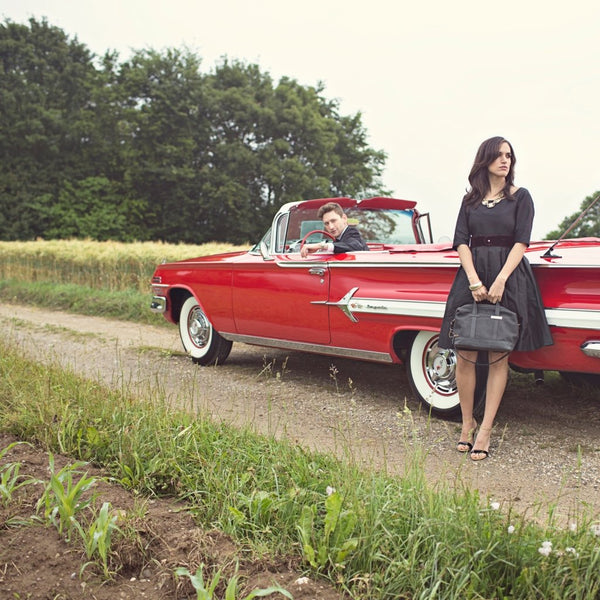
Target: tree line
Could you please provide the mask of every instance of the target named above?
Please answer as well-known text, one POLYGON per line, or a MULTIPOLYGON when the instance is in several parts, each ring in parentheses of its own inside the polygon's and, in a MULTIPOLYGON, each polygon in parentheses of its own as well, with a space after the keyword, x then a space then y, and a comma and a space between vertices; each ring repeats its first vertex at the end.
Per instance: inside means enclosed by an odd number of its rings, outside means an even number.
POLYGON ((276 82, 256 65, 224 59, 212 70, 203 74, 200 58, 188 50, 168 49, 161 52, 150 49, 138 51, 123 63, 113 51, 99 57, 59 28, 33 18, 25 25, 6 20, 0 27, 0 240, 80 238, 201 243, 213 240, 243 243, 257 239, 266 230, 276 209, 285 202, 318 197, 386 194, 380 180, 386 153, 369 148, 361 114, 341 115, 338 102, 325 98, 323 86, 303 86, 287 76, 276 82))
MULTIPOLYGON (((212 71, 202 73, 200 57, 184 49, 140 50, 121 63, 115 51, 98 58, 82 43, 46 21, 32 18, 27 24, 0 22, 0 240, 87 238, 98 240, 134 241, 161 240, 169 242, 202 243, 215 240, 243 244, 258 239, 267 228, 276 209, 286 202, 318 197, 387 195, 381 180, 386 154, 369 146, 361 114, 341 115, 338 101, 326 99, 323 86, 303 86, 287 76, 276 82, 256 65, 223 58, 212 71)), ((600 236, 600 203, 571 231, 570 236, 600 236)), ((567 216, 557 229, 545 237, 556 238, 574 221, 578 214, 567 216)), ((591 204, 592 195, 583 201, 581 209, 591 204)))

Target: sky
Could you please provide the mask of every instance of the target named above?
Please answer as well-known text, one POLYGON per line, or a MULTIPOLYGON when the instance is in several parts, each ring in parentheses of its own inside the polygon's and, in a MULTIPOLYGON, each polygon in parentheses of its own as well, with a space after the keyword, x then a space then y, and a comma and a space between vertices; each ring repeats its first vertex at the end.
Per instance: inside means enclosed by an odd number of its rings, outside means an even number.
POLYGON ((539 240, 577 210, 585 198, 600 189, 600 44, 597 35, 600 24, 599 0, 572 0, 558 3, 538 0, 411 0, 305 0, 298 2, 271 0, 0 0, 0 18, 26 24, 31 17, 46 20, 99 55, 115 49, 122 63, 137 49, 187 48, 202 59, 202 72, 210 72, 223 57, 257 65, 276 82, 285 75, 306 86, 324 85, 323 96, 338 101, 341 115, 361 114, 370 147, 388 154, 382 180, 394 197, 415 200, 422 212, 430 212, 435 241, 452 237, 460 201, 468 185, 468 174, 481 141, 498 134, 511 141, 517 158, 515 183, 530 190, 537 208, 532 237, 539 240))

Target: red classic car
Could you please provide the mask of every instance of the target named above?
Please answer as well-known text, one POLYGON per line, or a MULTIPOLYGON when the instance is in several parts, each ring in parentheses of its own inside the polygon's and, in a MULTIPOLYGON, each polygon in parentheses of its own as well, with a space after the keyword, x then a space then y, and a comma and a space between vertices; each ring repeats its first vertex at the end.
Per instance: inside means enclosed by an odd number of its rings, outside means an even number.
MULTIPOLYGON (((437 339, 448 291, 460 262, 450 243, 432 244, 428 215, 419 214, 414 202, 389 198, 372 198, 360 201, 347 198, 309 200, 284 205, 275 215, 271 229, 251 250, 190 259, 158 266, 152 279, 153 297, 151 308, 179 326, 183 346, 197 364, 224 363, 234 342, 312 352, 406 366, 412 391, 434 414, 452 418, 459 412, 454 352, 438 348, 437 339), (344 254, 316 253, 302 259, 299 250, 304 242, 326 239, 316 212, 322 204, 334 200, 344 207, 350 223, 357 227, 371 250, 344 254)), ((568 377, 600 384, 600 237, 532 243, 526 252, 539 284, 555 344, 532 352, 512 352, 509 363, 515 370, 536 372, 541 378, 544 370, 559 371, 568 377)), ((485 369, 480 369, 477 401, 482 402, 485 392, 485 369)))

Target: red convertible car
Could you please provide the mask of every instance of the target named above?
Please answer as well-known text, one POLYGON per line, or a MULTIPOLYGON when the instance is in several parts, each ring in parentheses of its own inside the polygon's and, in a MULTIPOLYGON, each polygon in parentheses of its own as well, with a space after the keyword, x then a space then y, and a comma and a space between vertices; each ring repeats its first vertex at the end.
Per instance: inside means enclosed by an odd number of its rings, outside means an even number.
MULTIPOLYGON (((190 259, 158 266, 152 280, 153 298, 151 308, 179 327, 183 346, 197 364, 224 363, 234 342, 395 364, 405 364, 413 392, 437 416, 454 417, 459 412, 454 352, 437 348, 438 334, 449 288, 459 265, 458 256, 449 243, 433 244, 428 214, 419 214, 415 202, 389 198, 372 198, 359 201, 348 198, 310 200, 286 204, 275 215, 272 226, 259 243, 251 250, 190 259), (325 202, 336 201, 346 210, 349 222, 358 228, 370 250, 341 254, 314 253, 303 259, 300 253, 301 244, 327 238, 316 210, 325 202)), ((555 345, 530 352, 512 352, 509 363, 514 370, 535 372, 540 378, 545 370, 559 371, 568 378, 600 385, 600 237, 531 243, 526 252, 539 284, 555 345)), ((477 401, 482 402, 485 392, 485 369, 480 369, 477 401)))

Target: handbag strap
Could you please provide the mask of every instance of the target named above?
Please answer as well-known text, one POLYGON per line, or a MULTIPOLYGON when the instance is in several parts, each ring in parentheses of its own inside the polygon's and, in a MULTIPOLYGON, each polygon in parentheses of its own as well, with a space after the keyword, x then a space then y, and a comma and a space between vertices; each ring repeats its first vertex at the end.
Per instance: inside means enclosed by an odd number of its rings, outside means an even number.
MULTIPOLYGON (((454 352, 462 359, 470 363, 475 365, 480 364, 486 364, 484 363, 478 363, 476 359, 475 361, 469 359, 462 355, 458 349, 454 349, 454 352)), ((502 360, 508 356, 512 352, 507 352, 498 358, 490 362, 488 361, 487 366, 492 365, 502 360)))

